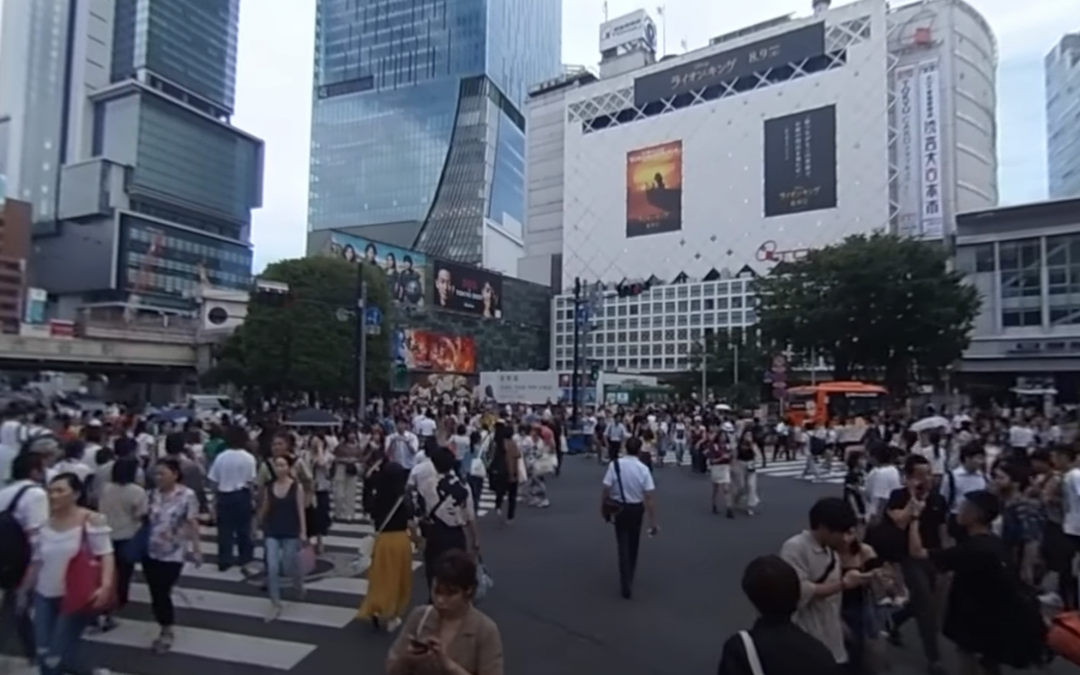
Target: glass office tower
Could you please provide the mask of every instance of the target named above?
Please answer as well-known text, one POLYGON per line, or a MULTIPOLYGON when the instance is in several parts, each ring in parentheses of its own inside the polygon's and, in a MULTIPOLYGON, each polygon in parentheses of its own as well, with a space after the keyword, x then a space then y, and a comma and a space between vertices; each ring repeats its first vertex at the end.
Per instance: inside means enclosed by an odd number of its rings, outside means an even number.
POLYGON ((1080 33, 1066 35, 1045 59, 1049 193, 1051 198, 1058 199, 1080 197, 1080 33))
POLYGON ((524 119, 520 112, 528 87, 560 73, 561 0, 318 0, 316 35, 309 215, 310 230, 339 229, 401 246, 416 247, 432 255, 475 264, 481 263, 483 218, 519 228, 524 216, 524 119))

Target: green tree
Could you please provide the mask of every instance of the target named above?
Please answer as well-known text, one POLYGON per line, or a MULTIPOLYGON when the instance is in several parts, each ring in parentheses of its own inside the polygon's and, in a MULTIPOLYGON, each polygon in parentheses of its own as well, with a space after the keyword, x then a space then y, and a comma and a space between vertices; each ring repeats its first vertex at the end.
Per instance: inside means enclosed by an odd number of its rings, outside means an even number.
MULTIPOLYGON (((244 324, 219 348, 214 377, 241 387, 256 387, 263 393, 287 397, 305 392, 325 398, 350 397, 355 393, 356 353, 356 330, 355 307, 358 269, 363 269, 368 289, 368 306, 378 306, 388 318, 391 313, 389 288, 384 274, 370 266, 360 268, 341 259, 326 257, 312 257, 279 261, 268 266, 260 278, 287 284, 290 290, 287 298, 274 299, 265 295, 253 295, 244 324)), ((390 374, 389 326, 384 323, 378 335, 368 335, 366 347, 367 391, 374 392, 386 390, 390 374)))
POLYGON ((859 377, 884 381, 891 391, 902 396, 915 381, 937 381, 946 368, 960 357, 967 344, 981 301, 977 290, 964 282, 962 273, 949 269, 947 250, 940 244, 881 234, 851 236, 841 243, 811 252, 804 260, 778 265, 771 274, 756 281, 759 327, 769 343, 788 346, 805 360, 821 356, 831 364, 836 379, 859 377))
POLYGON ((688 359, 689 371, 679 378, 675 385, 681 396, 686 397, 692 394, 700 398, 702 385, 702 367, 705 369, 705 383, 707 392, 734 405, 743 407, 755 405, 759 400, 763 374, 768 364, 766 354, 756 332, 750 332, 737 328, 730 332, 726 331, 712 333, 706 336, 703 341, 692 345, 688 359))

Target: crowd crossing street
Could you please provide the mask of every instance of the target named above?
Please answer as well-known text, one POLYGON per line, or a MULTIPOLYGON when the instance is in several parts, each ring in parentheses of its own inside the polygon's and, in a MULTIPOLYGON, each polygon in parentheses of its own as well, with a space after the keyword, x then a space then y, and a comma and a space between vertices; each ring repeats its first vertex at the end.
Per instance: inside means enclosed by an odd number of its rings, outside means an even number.
MULTIPOLYGON (((358 607, 369 589, 366 574, 355 569, 360 541, 374 534, 376 527, 367 516, 358 516, 356 522, 336 522, 323 540, 324 551, 318 555, 314 572, 306 577, 304 599, 297 600, 288 579, 282 579, 284 603, 281 615, 273 623, 265 620, 268 605, 261 563, 219 571, 217 564, 217 527, 205 523, 200 529, 202 565, 186 564, 173 594, 177 612, 176 637, 170 655, 156 657, 147 649, 158 632, 150 607, 150 591, 141 572, 136 571, 128 606, 118 617, 117 625, 108 631, 90 630, 84 636, 83 660, 116 675, 253 675, 270 672, 323 673, 323 669, 307 667, 313 654, 323 646, 334 646, 364 624, 354 624, 358 607)), ((0 675, 35 675, 38 671, 21 661, 4 656, 0 660, 0 675)), ((494 494, 485 489, 476 513, 483 518, 494 506, 494 494)), ((421 556, 414 553, 413 572, 422 568, 421 556)), ((255 561, 263 559, 263 546, 256 542, 255 561)))

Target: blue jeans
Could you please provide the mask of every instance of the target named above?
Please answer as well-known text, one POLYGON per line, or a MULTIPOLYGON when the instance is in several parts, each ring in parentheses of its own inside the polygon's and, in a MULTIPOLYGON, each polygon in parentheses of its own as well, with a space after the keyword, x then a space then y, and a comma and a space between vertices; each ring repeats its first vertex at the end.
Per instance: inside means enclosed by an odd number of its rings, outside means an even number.
POLYGON ((271 601, 276 604, 281 603, 281 588, 280 579, 283 572, 294 578, 295 588, 299 590, 302 585, 300 559, 299 559, 301 543, 299 538, 281 538, 267 537, 264 542, 266 559, 266 582, 271 601))
POLYGON ((480 501, 483 489, 484 481, 484 477, 470 475, 466 478, 473 498, 474 508, 478 511, 480 507, 480 501))
POLYGON ((50 598, 35 594, 34 599, 33 621, 40 675, 60 675, 86 672, 77 664, 78 653, 83 633, 94 617, 88 614, 62 615, 61 610, 62 597, 50 598))
POLYGON ((252 494, 248 488, 237 491, 217 494, 215 504, 217 524, 218 564, 219 569, 224 570, 234 566, 234 545, 237 550, 240 565, 246 565, 252 561, 253 556, 252 525, 253 513, 252 494))

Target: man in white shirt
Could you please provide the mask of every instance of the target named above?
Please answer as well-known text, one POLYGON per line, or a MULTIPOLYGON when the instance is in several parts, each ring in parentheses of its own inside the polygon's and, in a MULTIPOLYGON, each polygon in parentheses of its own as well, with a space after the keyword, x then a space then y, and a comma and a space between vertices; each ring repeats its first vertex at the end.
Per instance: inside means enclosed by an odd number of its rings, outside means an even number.
POLYGON ((638 459, 642 444, 639 438, 630 438, 625 445, 626 456, 613 455, 603 480, 601 513, 604 518, 614 524, 617 541, 620 587, 622 597, 629 600, 632 596, 632 588, 638 557, 643 522, 647 515, 649 524, 649 536, 654 536, 659 532, 654 494, 655 485, 651 471, 638 459))
MULTIPOLYGON (((26 536, 28 541, 32 541, 35 535, 48 520, 49 510, 47 493, 42 484, 45 472, 44 457, 37 453, 27 453, 15 458, 11 466, 12 482, 0 489, 0 513, 12 508, 12 515, 26 536)), ((31 658, 35 656, 35 642, 28 601, 19 595, 25 591, 2 592, 3 597, 0 603, 0 614, 4 626, 14 626, 24 656, 31 658)))
POLYGON ((397 422, 397 432, 386 437, 385 448, 387 457, 392 461, 400 465, 407 471, 411 471, 417 464, 417 454, 420 449, 420 442, 418 436, 408 430, 408 421, 404 418, 399 418, 397 422))
POLYGON ((413 429, 413 433, 418 437, 425 440, 435 435, 437 428, 437 424, 433 418, 433 411, 427 411, 419 414, 414 418, 413 429))
POLYGON ((896 454, 893 448, 883 445, 879 445, 873 449, 872 459, 876 466, 869 473, 866 478, 864 488, 866 499, 866 509, 867 519, 872 523, 877 522, 882 516, 889 498, 893 491, 903 487, 903 481, 901 473, 895 462, 896 454))
POLYGON ((978 444, 962 447, 960 454, 960 465, 946 474, 942 489, 950 510, 947 526, 950 536, 958 542, 966 538, 966 530, 956 523, 956 517, 967 493, 988 489, 988 481, 985 471, 987 458, 985 450, 978 444))
POLYGON ((241 568, 252 562, 254 550, 252 535, 253 503, 252 487, 257 480, 258 466, 254 456, 246 450, 248 435, 242 427, 234 426, 226 430, 224 438, 227 448, 216 457, 209 471, 208 478, 215 487, 216 495, 214 503, 217 523, 218 567, 220 571, 226 571, 234 565, 234 545, 241 568))

